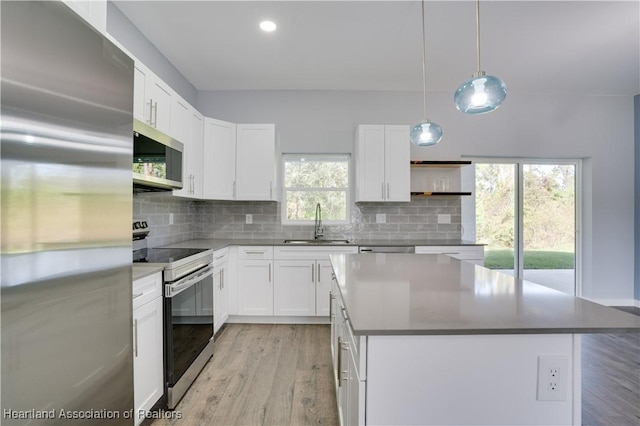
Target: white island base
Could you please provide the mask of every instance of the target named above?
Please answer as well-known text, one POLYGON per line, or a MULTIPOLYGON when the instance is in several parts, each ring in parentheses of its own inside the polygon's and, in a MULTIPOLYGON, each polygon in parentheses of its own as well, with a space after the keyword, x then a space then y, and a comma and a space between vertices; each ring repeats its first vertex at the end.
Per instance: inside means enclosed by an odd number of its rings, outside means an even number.
POLYGON ((366 376, 360 375, 360 380, 366 380, 365 419, 359 419, 357 423, 371 425, 550 425, 581 425, 580 346, 580 335, 566 334, 523 334, 517 335, 390 336, 374 336, 362 337, 360 349, 360 360, 366 360, 366 376), (565 362, 560 369, 555 390, 539 393, 539 376, 544 382, 547 372, 539 370, 539 357, 561 357, 565 362), (539 400, 545 398, 557 398, 560 400, 539 400))

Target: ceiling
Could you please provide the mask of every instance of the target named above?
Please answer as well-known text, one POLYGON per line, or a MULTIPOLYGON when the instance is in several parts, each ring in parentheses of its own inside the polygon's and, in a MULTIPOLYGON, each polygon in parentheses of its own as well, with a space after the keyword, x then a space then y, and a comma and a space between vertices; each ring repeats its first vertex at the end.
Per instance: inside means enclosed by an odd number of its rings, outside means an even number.
MULTIPOLYGON (((422 90, 421 2, 416 1, 132 1, 113 1, 123 13, 198 90, 422 90), (272 19, 279 27, 274 33, 264 33, 257 26, 262 19, 272 19)), ((510 93, 549 94, 640 95, 640 1, 481 1, 480 6, 482 70, 504 79, 510 93)), ((429 92, 451 92, 476 69, 475 1, 425 1, 427 51, 427 87, 429 92)))

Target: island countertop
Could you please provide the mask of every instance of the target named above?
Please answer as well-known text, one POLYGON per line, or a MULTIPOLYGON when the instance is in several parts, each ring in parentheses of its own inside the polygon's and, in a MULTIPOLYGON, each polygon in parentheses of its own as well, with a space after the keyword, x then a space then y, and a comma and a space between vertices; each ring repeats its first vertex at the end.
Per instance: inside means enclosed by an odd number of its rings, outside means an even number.
POLYGON ((440 335, 596 333, 640 332, 640 317, 563 293, 552 289, 444 255, 416 254, 332 254, 330 258, 353 333, 357 335, 440 335))

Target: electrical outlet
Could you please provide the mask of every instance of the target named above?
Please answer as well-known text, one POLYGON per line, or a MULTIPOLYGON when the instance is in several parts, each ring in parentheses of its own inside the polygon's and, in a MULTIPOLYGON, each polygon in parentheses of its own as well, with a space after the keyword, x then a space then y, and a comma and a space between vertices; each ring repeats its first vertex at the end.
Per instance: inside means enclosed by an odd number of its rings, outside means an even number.
POLYGON ((449 214, 438 214, 438 223, 441 224, 450 224, 451 222, 451 215, 449 214))
POLYGON ((246 224, 252 224, 253 222, 252 218, 252 214, 246 214, 246 224))
POLYGON ((384 214, 376 214, 376 223, 386 223, 387 220, 386 215, 387 214, 382 213, 384 214))
POLYGON ((567 356, 538 356, 538 379, 537 400, 544 401, 561 401, 566 400, 569 374, 569 364, 567 356))
POLYGON ((169 213, 169 223, 170 225, 174 224, 174 213, 169 213))

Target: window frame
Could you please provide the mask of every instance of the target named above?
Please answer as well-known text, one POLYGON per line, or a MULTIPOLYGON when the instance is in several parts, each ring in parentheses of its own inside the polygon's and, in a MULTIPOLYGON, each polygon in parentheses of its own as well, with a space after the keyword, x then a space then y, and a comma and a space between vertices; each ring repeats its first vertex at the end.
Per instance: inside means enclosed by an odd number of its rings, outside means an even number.
POLYGON ((287 211, 287 191, 329 192, 342 191, 345 193, 345 220, 335 220, 321 219, 324 225, 351 225, 351 210, 352 174, 351 153, 283 153, 281 160, 282 180, 281 185, 282 191, 281 220, 281 224, 286 226, 307 225, 314 226, 314 220, 291 220, 286 217, 287 211), (307 159, 311 161, 343 161, 347 163, 347 186, 343 188, 334 188, 316 187, 312 188, 306 187, 285 187, 286 173, 286 163, 289 162, 301 161, 303 159, 307 159))

